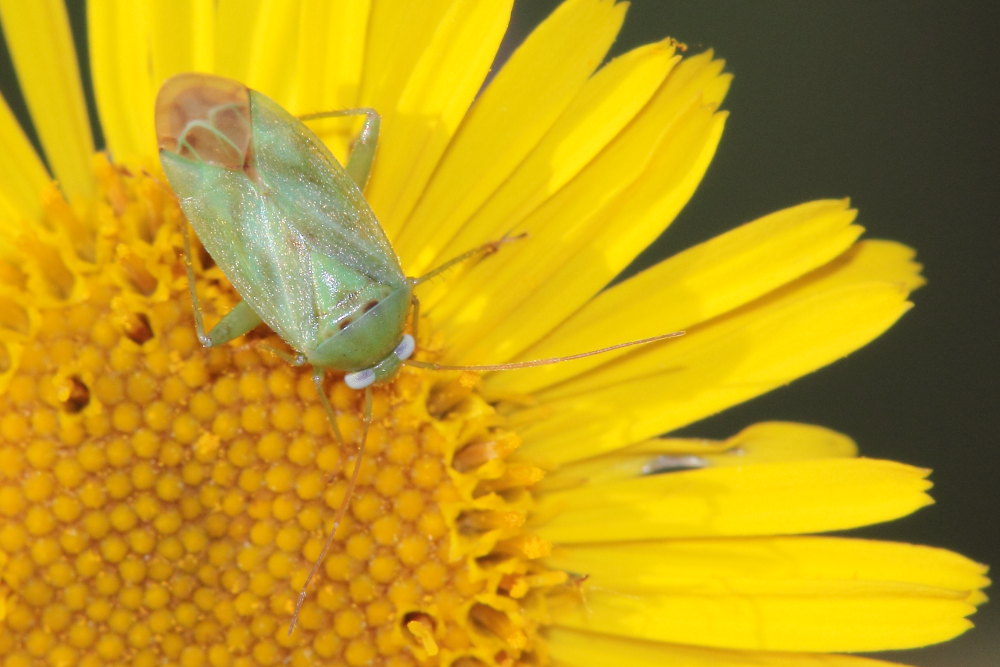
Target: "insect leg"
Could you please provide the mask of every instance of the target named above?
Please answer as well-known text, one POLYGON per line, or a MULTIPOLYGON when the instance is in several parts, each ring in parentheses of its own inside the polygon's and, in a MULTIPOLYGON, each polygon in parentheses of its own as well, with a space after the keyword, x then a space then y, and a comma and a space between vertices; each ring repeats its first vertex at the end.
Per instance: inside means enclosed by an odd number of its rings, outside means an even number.
POLYGON ((308 363, 306 356, 302 354, 291 354, 286 351, 267 343, 259 342, 258 346, 289 364, 296 367, 300 367, 308 363))
POLYGON ((380 115, 376 110, 369 108, 355 108, 343 110, 322 112, 304 115, 298 118, 303 121, 333 117, 360 115, 364 115, 365 119, 361 130, 355 140, 345 168, 349 175, 359 187, 363 190, 368 180, 373 162, 378 140, 380 128, 380 115))
POLYGON ((243 301, 238 302, 207 334, 204 328, 203 313, 197 293, 191 250, 190 232, 186 222, 182 225, 185 259, 185 264, 197 335, 202 345, 206 347, 213 347, 227 342, 247 333, 261 323, 259 316, 243 301))
POLYGON ((454 266, 477 256, 483 256, 491 254, 495 252, 504 244, 513 241, 520 240, 526 237, 527 233, 523 233, 516 236, 502 238, 482 245, 465 252, 449 260, 425 274, 417 278, 410 279, 412 285, 418 285, 450 269, 454 266))
POLYGON ((344 445, 344 440, 341 434, 336 418, 336 414, 330 402, 324 387, 325 371, 321 368, 313 368, 313 379, 321 404, 335 434, 337 439, 341 445, 344 445))

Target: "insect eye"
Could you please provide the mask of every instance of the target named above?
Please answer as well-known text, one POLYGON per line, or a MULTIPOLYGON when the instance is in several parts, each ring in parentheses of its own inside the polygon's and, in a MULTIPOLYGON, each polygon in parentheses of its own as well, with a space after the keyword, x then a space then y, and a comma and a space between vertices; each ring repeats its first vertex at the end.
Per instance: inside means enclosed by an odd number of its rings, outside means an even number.
POLYGON ((394 350, 394 355, 401 361, 408 359, 413 353, 415 349, 415 342, 413 336, 409 334, 404 334, 400 342, 394 350))
POLYGON ((349 387, 356 390, 365 388, 374 383, 376 376, 374 369, 370 368, 359 371, 350 373, 344 375, 344 382, 349 387))

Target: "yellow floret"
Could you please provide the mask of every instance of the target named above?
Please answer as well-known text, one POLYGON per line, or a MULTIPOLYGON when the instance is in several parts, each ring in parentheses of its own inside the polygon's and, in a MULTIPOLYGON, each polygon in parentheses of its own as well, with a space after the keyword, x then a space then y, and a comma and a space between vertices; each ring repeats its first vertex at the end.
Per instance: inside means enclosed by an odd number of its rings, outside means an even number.
MULTIPOLYGON (((410 369, 374 394, 371 426, 351 507, 307 599, 294 635, 285 633, 297 590, 322 550, 334 513, 344 500, 363 427, 359 394, 330 379, 328 390, 346 446, 334 437, 307 368, 293 368, 249 339, 206 350, 196 338, 179 253, 179 210, 157 179, 99 162, 97 171, 115 206, 99 205, 74 222, 76 229, 100 224, 95 261, 75 259, 56 270, 38 269, 40 257, 73 256, 73 245, 57 233, 44 253, 18 259, 37 279, 7 286, 12 290, 58 278, 60 298, 23 296, 33 311, 12 311, 23 352, 14 358, 0 339, 0 353, 13 360, 0 378, 5 388, 0 401, 0 552, 7 607, 0 631, 4 667, 41 661, 47 664, 312 665, 318 659, 344 664, 410 665, 433 654, 470 658, 514 649, 506 637, 485 635, 462 602, 499 587, 502 575, 492 572, 460 516, 463 503, 475 506, 476 471, 451 468, 452 455, 465 446, 449 416, 428 410, 434 389, 480 403, 479 412, 492 410, 463 384, 461 391, 447 389, 451 380, 410 369)), ((215 268, 202 274, 209 321, 236 299, 215 268)), ((503 556, 504 570, 523 572, 536 566, 503 556)), ((58 197, 51 198, 54 218, 74 215, 58 197)), ((509 612, 477 611, 493 627, 514 627, 489 615, 509 612)), ((490 516, 502 516, 503 498, 492 496, 490 516)))

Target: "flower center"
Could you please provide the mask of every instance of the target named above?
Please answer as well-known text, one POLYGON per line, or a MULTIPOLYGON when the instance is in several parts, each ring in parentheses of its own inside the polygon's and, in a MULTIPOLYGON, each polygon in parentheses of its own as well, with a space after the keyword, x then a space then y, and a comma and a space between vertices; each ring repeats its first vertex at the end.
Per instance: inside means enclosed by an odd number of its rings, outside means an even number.
MULTIPOLYGON (((358 452, 335 441, 307 369, 291 367, 266 348, 284 345, 263 328, 233 343, 206 350, 196 340, 181 253, 180 212, 162 179, 117 167, 99 156, 95 161, 102 199, 70 206, 53 190, 46 196, 46 219, 7 244, 0 272, 0 652, 18 664, 42 659, 51 664, 277 664, 412 664, 423 661, 470 665, 537 659, 538 592, 566 583, 564 572, 547 572, 535 562, 549 547, 521 530, 532 502, 527 486, 542 477, 537 467, 506 461, 520 441, 477 390, 478 378, 404 368, 390 384, 375 390, 372 425, 365 449, 357 492, 291 637, 285 633, 298 589, 320 552, 358 452)), ((346 443, 357 443, 362 432, 361 397, 331 374, 326 384, 346 443)), ((199 291, 209 324, 233 306, 237 297, 217 267, 200 270, 199 291)))

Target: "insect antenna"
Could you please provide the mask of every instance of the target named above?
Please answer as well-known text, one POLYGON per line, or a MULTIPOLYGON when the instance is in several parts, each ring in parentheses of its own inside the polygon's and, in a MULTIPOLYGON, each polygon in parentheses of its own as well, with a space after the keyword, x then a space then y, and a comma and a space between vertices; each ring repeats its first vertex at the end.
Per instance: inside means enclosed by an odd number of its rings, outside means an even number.
POLYGON ((628 347, 647 344, 678 337, 684 335, 685 331, 678 331, 621 343, 585 352, 570 355, 523 361, 488 365, 452 365, 409 359, 402 363, 421 368, 430 370, 453 371, 495 371, 512 370, 542 366, 593 356, 628 347))
MULTIPOLYGON (((309 572, 299 592, 293 614, 288 629, 288 636, 293 633, 300 613, 306 599, 309 585, 320 569, 333 543, 340 524, 345 516, 356 488, 364 453, 365 446, 372 419, 373 392, 370 386, 365 388, 363 413, 364 417, 362 434, 352 474, 343 500, 335 516, 334 521, 322 550, 309 572)), ((324 407, 327 411, 329 419, 340 442, 344 442, 339 430, 334 413, 325 392, 322 388, 322 379, 325 374, 321 370, 317 370, 314 377, 324 407)))

